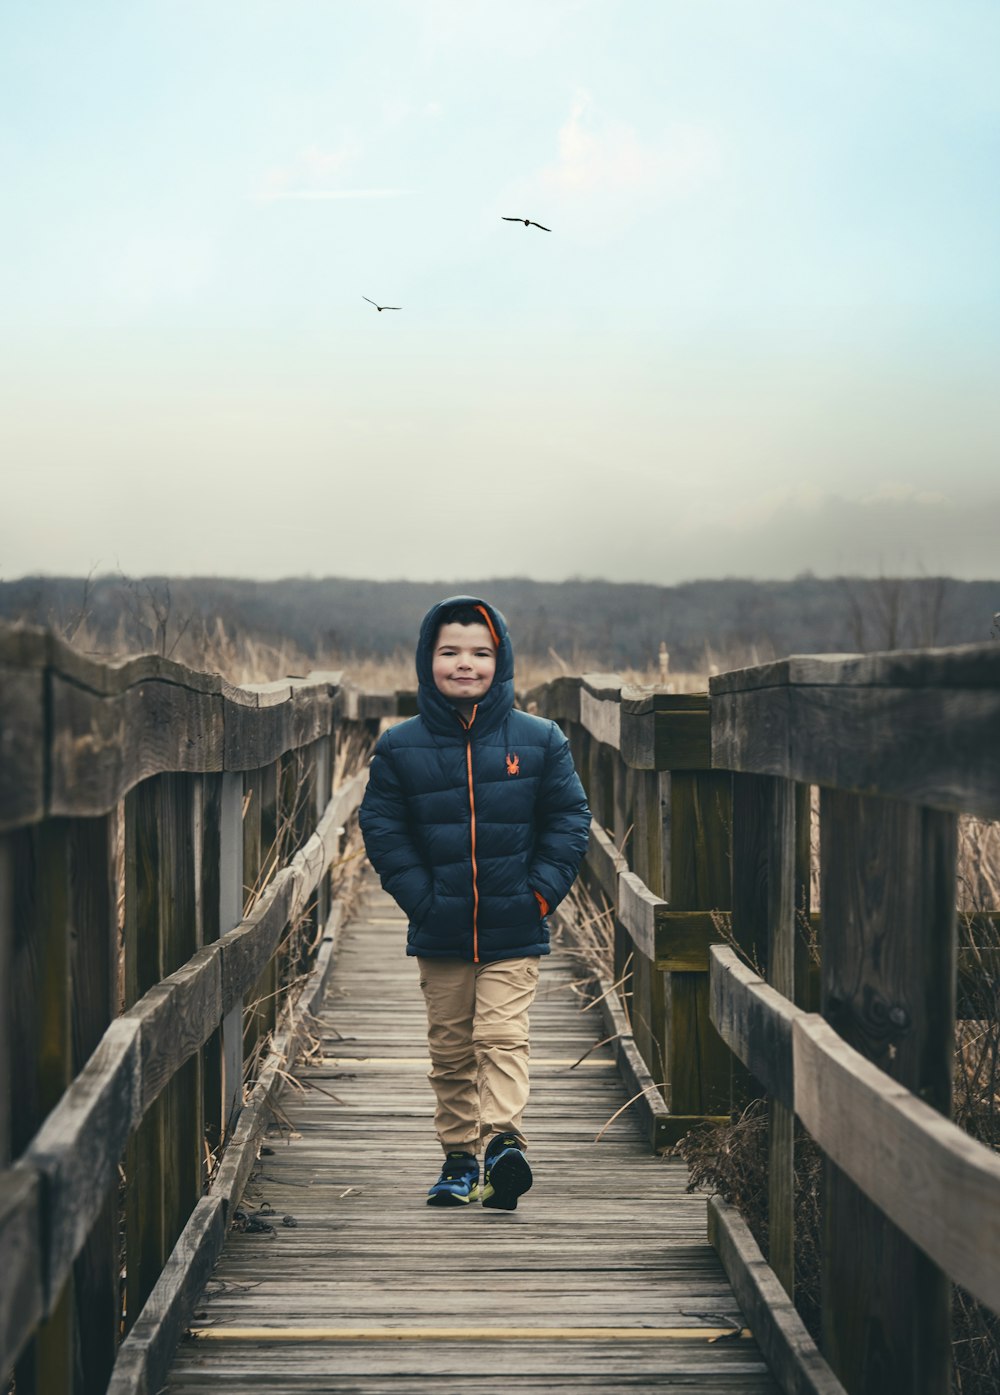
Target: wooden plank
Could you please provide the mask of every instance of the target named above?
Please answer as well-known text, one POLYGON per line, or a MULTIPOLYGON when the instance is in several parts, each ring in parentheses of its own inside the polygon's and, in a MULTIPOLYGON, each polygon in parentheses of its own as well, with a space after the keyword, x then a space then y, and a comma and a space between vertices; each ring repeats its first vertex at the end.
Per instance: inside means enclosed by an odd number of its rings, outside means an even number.
POLYGON ((6 1168, 12 1159, 12 1083, 15 1067, 14 1012, 11 998, 13 977, 12 970, 16 934, 15 919, 15 865, 14 858, 15 840, 9 836, 0 835, 0 1168, 6 1168))
POLYGON ((749 1229, 737 1210, 716 1195, 708 1200, 708 1223, 709 1239, 719 1256, 738 1299, 771 1370, 786 1395, 845 1395, 844 1389, 820 1353, 801 1320, 788 1293, 764 1259, 749 1229))
MULTIPOLYGON (((224 953, 225 936, 241 921, 243 880, 242 863, 243 842, 242 833, 242 780, 239 775, 228 773, 221 778, 221 796, 219 872, 220 899, 219 922, 224 953)), ((243 1047, 243 1003, 241 998, 231 1006, 222 1021, 222 1117, 227 1135, 233 1130, 242 1102, 243 1047)))
POLYGON ((850 654, 797 655, 772 663, 719 675, 710 680, 711 694, 741 692, 787 685, 933 688, 1000 688, 1000 659, 995 644, 986 643, 933 649, 900 650, 862 655, 850 654))
POLYGON ((708 972, 710 947, 719 941, 720 936, 710 911, 673 911, 664 905, 655 909, 655 933, 656 965, 659 970, 675 972, 708 972))
MULTIPOLYGON (((70 826, 67 820, 49 819, 13 834, 15 881, 15 935, 11 977, 12 1039, 18 1043, 19 1067, 12 1082, 11 1145, 15 1158, 23 1153, 43 1120, 59 1101, 72 1076, 70 968, 70 826)), ((42 1388, 54 1395, 68 1395, 72 1387, 75 1340, 73 1295, 71 1283, 55 1292, 43 1269, 45 1320, 21 1355, 15 1374, 20 1388, 42 1388)))
POLYGON ((972 813, 987 819, 1000 819, 1000 691, 985 687, 956 688, 824 687, 809 685, 713 696, 713 764, 736 770, 777 776, 862 793, 875 793, 947 811, 972 813))
MULTIPOLYGON (((678 771, 667 776, 666 833, 668 841, 664 894, 671 911, 725 909, 731 905, 730 874, 731 778, 727 773, 678 771)), ((670 1077, 670 1112, 681 1116, 720 1116, 729 1110, 731 1057, 711 1022, 707 972, 674 972, 664 975, 667 1061, 670 1077)))
POLYGON ((658 912, 667 909, 666 903, 654 895, 633 872, 620 872, 618 880, 618 918, 629 934, 636 949, 649 959, 655 958, 657 951, 656 929, 658 912))
POLYGON ((788 1108, 794 1103, 792 1026, 802 1012, 749 968, 730 947, 715 944, 711 949, 711 1020, 724 1041, 770 1096, 788 1108))
POLYGON ((0 1371, 9 1372, 42 1318, 44 1309, 42 1246, 42 1214, 41 1179, 29 1167, 22 1166, 0 1173, 0 1251, 4 1261, 0 1268, 0 1371))
MULTIPOLYGON (((71 929, 71 980, 73 984, 73 1054, 75 1074, 84 1069, 119 1010, 119 916, 117 912, 116 845, 119 822, 117 810, 101 819, 74 819, 70 832, 71 929)), ((119 1331, 120 1306, 119 1287, 120 1258, 117 1162, 116 1158, 102 1198, 95 1198, 88 1235, 74 1263, 74 1283, 79 1341, 79 1377, 86 1388, 104 1388, 112 1369, 119 1331)))
MULTIPOLYGON (((202 776, 199 803, 200 845, 198 902, 203 942, 207 945, 217 942, 221 934, 220 914, 222 902, 220 884, 221 862, 221 834, 222 780, 217 775, 202 776)), ((222 1109, 222 1033, 221 1024, 206 1043, 202 1052, 203 1068, 203 1104, 206 1144, 212 1154, 216 1154, 222 1147, 225 1125, 222 1109)))
POLYGON ((782 688, 730 693, 716 689, 716 679, 711 679, 711 768, 763 775, 789 776, 789 732, 791 701, 789 690, 782 688))
POLYGON ((586 862, 588 869, 612 907, 617 906, 618 878, 621 873, 628 870, 627 861, 618 851, 612 840, 596 821, 592 819, 586 862))
POLYGON ((595 981, 593 990, 599 1001, 603 1022, 603 1036, 613 1039, 619 1073, 625 1085, 631 1108, 643 1122, 643 1130, 650 1147, 655 1150, 678 1140, 667 1138, 669 1110, 660 1085, 654 1080, 636 1046, 629 1023, 612 985, 602 978, 595 981))
MULTIPOLYGON (((851 1047, 821 1019, 811 1013, 795 1022, 793 1032, 796 1114, 826 1153, 881 1211, 952 1278, 994 1312, 1000 1311, 1000 1272, 994 1259, 1000 1251, 1000 1158, 851 1047)), ((855 1278, 860 1282, 866 1276, 859 1266, 855 1278)))
MULTIPOLYGON (((159 776, 131 789, 125 800, 125 900, 124 973, 126 1009, 138 1003, 164 976, 160 918, 159 859, 159 776)), ((126 1232, 126 1321, 130 1327, 153 1287, 168 1253, 165 1236, 164 1195, 166 1162, 163 1105, 157 1099, 130 1137, 126 1152, 125 1228, 126 1232)))
MULTIPOLYGON (((788 1000, 794 999, 796 983, 796 878, 799 847, 796 819, 798 804, 795 786, 792 782, 767 779, 767 978, 771 986, 788 1000)), ((791 1102, 769 1099, 768 1112, 768 1262, 788 1296, 794 1297, 795 1271, 795 1202, 794 1187, 795 1163, 794 1118, 791 1102)))
POLYGON ((248 916, 221 940, 222 961, 221 1006, 224 1014, 230 1013, 252 989, 272 957, 291 917, 300 879, 292 868, 286 867, 276 874, 265 892, 248 916))
POLYGON ((51 1311, 93 1226, 99 1218, 110 1190, 117 1186, 118 1167, 129 1134, 141 1117, 140 1080, 140 1028, 138 1023, 124 1018, 111 1022, 85 1066, 60 1099, 25 1152, 25 1163, 46 1180, 46 1309, 51 1311))
POLYGON ((208 1342, 372 1343, 384 1341, 435 1342, 556 1342, 717 1341, 723 1337, 750 1336, 749 1332, 725 1326, 715 1328, 702 1326, 671 1327, 599 1326, 491 1326, 377 1327, 282 1327, 271 1324, 252 1328, 194 1327, 191 1332, 192 1340, 208 1342))
POLYGON ((38 670, 26 672, 0 661, 0 833, 38 821, 45 813, 44 675, 38 670))
POLYGON ((152 679, 138 683, 112 696, 100 696, 53 672, 50 682, 51 732, 50 814, 103 815, 141 781, 164 772, 221 769, 223 733, 221 699, 217 693, 198 691, 175 683, 152 679))
MULTIPOLYGON (((164 1089, 164 1120, 166 1151, 164 1198, 165 1245, 171 1250, 202 1192, 204 1130, 201 1062, 198 1050, 218 1016, 219 969, 217 948, 212 947, 198 960, 191 962, 200 945, 196 912, 195 785, 189 776, 170 774, 161 779, 159 888, 163 965, 174 1012, 174 1043, 181 1060, 164 1089)), ((144 1083, 153 1074, 147 1021, 143 1029, 144 1083)))
POLYGON ((709 700, 707 694, 671 694, 664 691, 643 689, 626 685, 621 688, 621 758, 629 767, 647 770, 677 768, 709 768, 708 723, 709 700), (702 732, 695 749, 690 742, 695 730, 702 732))
POLYGON ((178 1341, 190 1322, 199 1296, 222 1250, 225 1236, 225 1212, 220 1198, 207 1196, 200 1199, 194 1209, 138 1319, 121 1347, 106 1395, 147 1395, 162 1388, 178 1341))
POLYGON ((580 708, 580 723, 596 740, 616 750, 620 748, 620 700, 621 682, 616 674, 584 674, 582 680, 579 694, 580 708))
POLYGON ((528 1329, 510 1384, 523 1389, 596 1389, 588 1373, 600 1372, 600 1388, 652 1388, 671 1381, 717 1390, 774 1390, 752 1339, 710 1342, 710 1335, 740 1327, 740 1316, 705 1238, 703 1199, 686 1195, 684 1165, 649 1155, 644 1123, 608 1065, 568 1067, 608 1033, 594 1010, 581 1014, 569 986, 579 976, 556 955, 546 959, 533 1014, 532 1095, 529 1124, 536 1184, 515 1213, 498 1219, 479 1207, 463 1212, 460 1259, 452 1226, 424 1205, 424 1191, 440 1160, 430 1121, 433 1104, 424 1076, 426 1019, 412 963, 382 952, 391 925, 404 926, 382 898, 364 893, 365 916, 349 924, 337 948, 335 989, 317 1009, 324 1055, 300 1067, 305 1091, 287 1092, 280 1109, 292 1128, 272 1129, 241 1208, 249 1215, 263 1206, 274 1233, 233 1232, 198 1311, 197 1327, 234 1334, 227 1340, 182 1343, 166 1385, 171 1395, 275 1388, 388 1390, 433 1382, 450 1391, 476 1383, 483 1366, 506 1369, 503 1346, 482 1329, 481 1297, 467 1285, 470 1265, 518 1270, 501 1327, 507 1332, 528 1329), (660 1340, 591 1340, 602 1328, 697 1333, 660 1340), (263 1329, 308 1337, 276 1346, 239 1338, 263 1329), (335 1362, 317 1329, 374 1338, 371 1342, 338 1340, 335 1362), (617 1241, 595 1270, 593 1254, 610 1227, 617 1241), (369 1185, 380 1164, 392 1169, 392 1188, 369 1185), (539 1336, 538 1312, 564 1338, 539 1336), (587 1199, 603 1196, 599 1224, 587 1199), (392 1118, 384 1109, 387 1081, 393 1090, 392 1118), (619 1187, 623 1175, 630 1178, 629 1197, 619 1187), (292 1230, 281 1222, 286 1212, 297 1222, 292 1230), (460 1330, 452 1341, 441 1328, 460 1330))
MULTIPOLYGON (((825 925, 822 964, 822 1010, 832 1027, 850 1044, 931 1105, 949 1114, 954 1043, 956 830, 953 816, 902 803, 823 789, 820 800, 822 908, 825 925)), ((823 1251, 824 1349, 836 1373, 852 1391, 916 1394, 945 1389, 949 1378, 950 1287, 946 1277, 832 1164, 826 1168, 823 1251)), ((911 1175, 909 1162, 896 1181, 911 1175)))

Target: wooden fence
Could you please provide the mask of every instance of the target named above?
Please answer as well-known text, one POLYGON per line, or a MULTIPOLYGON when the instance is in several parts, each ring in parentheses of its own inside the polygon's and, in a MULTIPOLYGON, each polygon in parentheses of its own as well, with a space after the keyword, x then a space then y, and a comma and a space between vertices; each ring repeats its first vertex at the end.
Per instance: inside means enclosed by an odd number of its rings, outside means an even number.
POLYGON ((308 1009, 322 990, 341 908, 331 902, 329 869, 364 788, 366 771, 330 791, 338 733, 398 710, 396 696, 358 694, 333 673, 245 689, 151 656, 112 666, 87 661, 42 630, 0 627, 0 1292, 0 1379, 15 1368, 18 1395, 154 1391, 215 1259, 308 1009), (244 1057, 255 1067, 245 1100, 244 1057))
POLYGON ((657 1146, 757 1095, 766 1095, 769 1113, 769 1267, 729 1207, 710 1202, 709 1229, 759 1340, 786 1389, 910 1395, 949 1390, 951 1282, 1000 1313, 1000 1158, 949 1121, 956 1012, 956 825, 959 812, 1000 820, 1000 645, 872 656, 797 658, 712 679, 710 698, 625 689, 613 674, 560 679, 530 694, 538 711, 560 721, 568 733, 596 816, 585 872, 616 912, 616 975, 627 986, 632 1038, 619 1047, 657 1146), (796 1117, 825 1153, 822 1250, 823 1358, 815 1352, 789 1303, 794 1281, 793 1183, 796 1117), (810 906, 810 790, 819 787, 820 914, 810 906), (725 910, 736 947, 717 942, 725 910), (627 1065, 637 1051, 649 1074, 627 1065))
MULTIPOLYGON (((617 1051, 657 1148, 759 1092, 770 1100, 769 1267, 726 1206, 710 1203, 710 1230, 768 1359, 788 1390, 939 1393, 947 1388, 949 1280, 1000 1312, 1000 1160, 948 1121, 955 1015, 955 823, 959 811, 1000 819, 1000 647, 905 655, 798 659, 713 679, 711 697, 628 690, 613 674, 557 679, 528 698, 567 730, 595 815, 585 875, 615 909, 615 972, 629 993, 617 1051), (794 1322, 792 1187, 795 1117, 826 1152, 823 1361, 794 1322), (809 907, 809 789, 819 787, 821 917, 809 907), (718 942, 724 915, 743 954, 718 942), (811 972, 809 940, 822 942, 819 973, 811 972)), ((340 914, 330 895, 329 868, 363 789, 363 775, 330 792, 337 733, 412 708, 412 696, 358 694, 333 673, 246 689, 156 658, 103 666, 83 659, 40 630, 0 629, 0 1253, 0 1373, 16 1365, 18 1395, 154 1390, 218 1251, 304 1015, 321 993, 340 914), (243 1064, 271 1043, 246 1098, 243 1064)))

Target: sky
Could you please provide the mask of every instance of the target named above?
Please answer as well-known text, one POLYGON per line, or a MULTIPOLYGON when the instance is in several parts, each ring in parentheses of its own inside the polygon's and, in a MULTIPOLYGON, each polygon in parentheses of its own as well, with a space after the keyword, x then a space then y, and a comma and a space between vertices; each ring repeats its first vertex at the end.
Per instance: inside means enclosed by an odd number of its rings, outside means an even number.
POLYGON ((53 0, 0 13, 0 580, 35 572, 394 578, 597 577, 668 584, 701 577, 908 573, 1000 578, 1000 7, 992 0, 529 0, 53 0), (550 232, 503 220, 534 218, 550 232))

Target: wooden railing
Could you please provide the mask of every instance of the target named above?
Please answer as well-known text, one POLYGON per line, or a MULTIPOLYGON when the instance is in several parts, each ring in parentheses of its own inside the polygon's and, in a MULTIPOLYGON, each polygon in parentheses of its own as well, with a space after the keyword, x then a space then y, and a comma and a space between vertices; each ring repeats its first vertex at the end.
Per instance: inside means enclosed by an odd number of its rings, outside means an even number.
POLYGON ((634 1041, 652 1076, 643 1097, 654 1145, 677 1136, 698 1114, 709 1117, 763 1093, 769 1109, 768 1266, 731 1209, 712 1199, 709 1228, 767 1358, 786 1389, 911 1394, 949 1389, 951 1281, 1000 1313, 1000 1157, 949 1121, 956 1015, 956 823, 959 812, 1000 820, 1000 646, 905 654, 801 657, 712 679, 710 699, 623 689, 613 674, 561 679, 529 695, 539 711, 560 720, 569 734, 596 815, 586 875, 607 897, 617 919, 616 974, 628 992, 634 1041), (793 1186, 796 1117, 824 1152, 822 1358, 791 1309, 795 1250, 793 1186), (819 787, 820 915, 810 907, 810 788, 819 787), (714 945, 727 910, 731 943, 714 945))
POLYGON ((217 1256, 306 1015, 322 991, 341 912, 331 900, 330 866, 363 792, 366 770, 330 791, 336 737, 352 724, 371 727, 398 707, 396 696, 359 694, 334 673, 246 688, 149 656, 114 666, 87 661, 43 630, 0 628, 0 1276, 0 1380, 15 1368, 18 1395, 155 1390, 202 1283, 217 1256), (255 1066, 245 1088, 245 1058, 255 1066))
MULTIPOLYGON (((947 1387, 949 1279, 1000 1311, 1000 1160, 948 1121, 955 1012, 955 820, 959 811, 1000 818, 1000 650, 995 647, 910 655, 798 659, 713 679, 711 697, 624 688, 613 674, 560 679, 530 694, 528 703, 566 728, 595 813, 585 875, 615 911, 615 975, 628 997, 618 1054, 658 1148, 762 1092, 770 1109, 769 1267, 726 1206, 710 1203, 710 1230, 768 1359, 788 1390, 941 1392, 947 1387), (794 1320, 792 1186, 795 1116, 826 1153, 823 1361, 794 1320), (809 907, 809 787, 819 787, 821 918, 809 907), (820 976, 811 971, 807 926, 821 940, 820 976), (742 953, 719 943, 725 918, 742 953)), ((42 631, 0 629, 0 1288, 0 1374, 16 1364, 18 1394, 154 1390, 223 1239, 304 1017, 322 991, 341 909, 330 898, 329 868, 363 789, 363 774, 330 792, 337 733, 412 709, 412 694, 360 695, 335 674, 244 689, 156 658, 109 666, 88 662, 42 631), (244 1094, 244 1062, 270 1044, 244 1094)))

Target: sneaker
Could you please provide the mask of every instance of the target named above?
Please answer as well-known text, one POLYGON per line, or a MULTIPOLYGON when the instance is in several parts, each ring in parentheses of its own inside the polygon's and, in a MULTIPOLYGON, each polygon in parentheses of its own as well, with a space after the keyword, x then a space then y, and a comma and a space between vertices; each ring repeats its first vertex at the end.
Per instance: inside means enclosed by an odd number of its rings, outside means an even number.
POLYGON ((523 1146, 519 1138, 512 1134, 502 1134, 493 1138, 487 1148, 484 1160, 484 1185, 482 1193, 482 1203, 485 1207, 508 1210, 516 1210, 518 1198, 532 1186, 532 1173, 523 1151, 523 1146))
POLYGON ((476 1157, 466 1151, 452 1151, 447 1153, 439 1178, 429 1190, 427 1198, 427 1205, 438 1207, 465 1205, 479 1198, 479 1164, 476 1157))

